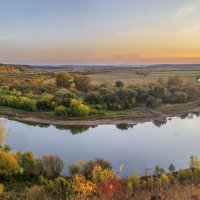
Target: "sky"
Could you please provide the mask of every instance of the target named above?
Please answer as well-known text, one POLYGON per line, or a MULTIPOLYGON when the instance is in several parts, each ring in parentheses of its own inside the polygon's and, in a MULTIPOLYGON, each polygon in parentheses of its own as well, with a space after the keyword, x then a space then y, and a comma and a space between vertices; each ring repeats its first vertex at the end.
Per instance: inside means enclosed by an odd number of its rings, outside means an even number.
POLYGON ((171 63, 200 63, 200 0, 0 0, 0 63, 8 63, 23 64, 40 65, 83 64, 148 64, 171 63))

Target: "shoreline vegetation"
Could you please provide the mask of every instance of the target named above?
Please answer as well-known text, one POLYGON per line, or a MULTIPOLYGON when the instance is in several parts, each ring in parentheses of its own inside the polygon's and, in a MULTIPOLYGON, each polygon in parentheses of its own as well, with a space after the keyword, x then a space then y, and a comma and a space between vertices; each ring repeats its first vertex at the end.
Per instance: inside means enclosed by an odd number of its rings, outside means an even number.
POLYGON ((46 155, 39 158, 34 156, 32 152, 20 152, 22 151, 12 152, 10 147, 2 142, 6 136, 6 130, 1 123, 0 128, 0 200, 15 200, 19 199, 30 200, 62 200, 75 199, 80 200, 84 199, 89 200, 99 200, 119 200, 123 199, 138 200, 168 200, 199 199, 200 195, 199 189, 200 177, 200 160, 195 156, 191 156, 189 160, 189 165, 187 169, 176 169, 174 165, 170 164, 167 170, 164 169, 160 166, 155 166, 155 168, 151 170, 147 169, 142 177, 136 172, 127 177, 120 177, 120 174, 123 169, 123 164, 119 166, 119 169, 114 171, 110 162, 101 158, 97 158, 89 161, 80 160, 68 166, 69 176, 63 176, 62 171, 65 166, 63 161, 57 156, 53 155, 46 155))
POLYGON ((126 113, 126 111, 121 112, 117 115, 113 116, 112 118, 108 116, 99 117, 93 118, 95 117, 67 119, 55 117, 53 114, 49 116, 49 113, 41 113, 24 111, 20 111, 16 109, 4 107, 0 106, 0 117, 20 122, 37 124, 52 125, 68 126, 81 125, 93 126, 102 125, 121 125, 119 124, 135 125, 139 123, 151 122, 155 121, 162 122, 166 121, 167 118, 177 117, 181 117, 190 114, 199 114, 200 110, 200 102, 191 102, 193 103, 188 103, 180 105, 167 105, 156 110, 147 109, 143 110, 133 110, 131 113, 130 111, 126 113))

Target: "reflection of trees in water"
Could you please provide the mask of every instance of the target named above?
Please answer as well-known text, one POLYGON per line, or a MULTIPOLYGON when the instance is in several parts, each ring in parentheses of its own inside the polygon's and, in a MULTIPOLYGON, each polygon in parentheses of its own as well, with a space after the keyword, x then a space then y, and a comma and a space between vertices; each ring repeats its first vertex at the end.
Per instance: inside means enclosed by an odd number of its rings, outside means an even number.
POLYGON ((167 119, 163 119, 161 120, 154 120, 153 123, 155 126, 160 127, 163 125, 165 125, 167 123, 167 119))
POLYGON ((47 128, 51 126, 52 125, 41 123, 27 122, 22 121, 24 122, 18 121, 21 123, 25 125, 37 127, 43 128, 47 128))
POLYGON ((194 111, 196 112, 187 113, 180 116, 181 119, 193 119, 195 116, 198 117, 200 116, 200 112, 198 111, 194 111))
MULTIPOLYGON (((56 129, 61 130, 69 130, 71 134, 76 135, 76 134, 80 134, 86 132, 88 130, 90 129, 88 128, 94 128, 98 126, 79 125, 54 125, 56 129)), ((39 123, 25 122, 20 122, 26 125, 31 126, 43 128, 47 128, 51 126, 52 125, 39 123)))
POLYGON ((74 125, 66 126, 60 125, 56 125, 55 127, 60 130, 69 130, 71 134, 72 134, 74 135, 83 133, 89 130, 89 128, 94 128, 98 126, 79 125, 74 125))
POLYGON ((128 124, 124 123, 122 124, 117 124, 116 127, 117 128, 121 130, 128 130, 129 128, 133 128, 134 125, 132 124, 128 124))

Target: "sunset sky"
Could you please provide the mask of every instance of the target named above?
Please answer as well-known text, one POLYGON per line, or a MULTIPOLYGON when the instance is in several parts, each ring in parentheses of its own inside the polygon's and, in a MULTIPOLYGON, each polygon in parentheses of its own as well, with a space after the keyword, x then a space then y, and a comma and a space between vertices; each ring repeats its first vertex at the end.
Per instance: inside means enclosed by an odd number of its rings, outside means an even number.
POLYGON ((164 63, 200 63, 200 0, 0 0, 0 63, 41 64, 141 64, 164 63))

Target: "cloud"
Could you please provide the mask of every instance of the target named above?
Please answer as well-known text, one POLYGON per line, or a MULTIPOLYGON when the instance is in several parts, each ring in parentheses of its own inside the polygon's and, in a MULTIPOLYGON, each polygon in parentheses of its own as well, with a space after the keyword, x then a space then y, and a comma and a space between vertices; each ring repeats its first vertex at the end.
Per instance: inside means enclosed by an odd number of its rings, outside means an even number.
POLYGON ((25 36, 25 33, 24 32, 20 32, 20 33, 6 34, 0 34, 0 41, 9 40, 16 40, 25 36))
POLYGON ((200 24, 195 25, 186 27, 179 31, 181 32, 178 33, 185 34, 189 34, 200 33, 200 24))
POLYGON ((193 2, 193 0, 188 4, 184 5, 180 8, 178 10, 176 14, 178 16, 183 16, 191 13, 197 10, 200 4, 200 2, 195 0, 193 2))

